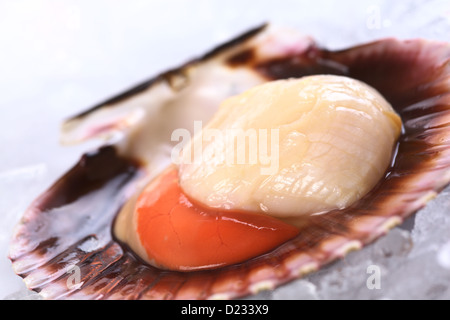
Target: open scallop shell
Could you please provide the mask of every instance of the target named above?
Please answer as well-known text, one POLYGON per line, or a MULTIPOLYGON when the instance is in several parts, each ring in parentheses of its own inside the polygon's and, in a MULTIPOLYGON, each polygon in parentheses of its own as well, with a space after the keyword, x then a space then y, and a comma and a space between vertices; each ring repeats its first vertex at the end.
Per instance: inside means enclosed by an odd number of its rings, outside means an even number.
POLYGON ((30 206, 17 227, 11 243, 10 256, 15 272, 23 278, 27 286, 49 299, 227 299, 242 297, 266 289, 271 289, 299 277, 375 240, 422 207, 450 182, 450 44, 417 39, 405 41, 386 39, 338 51, 331 51, 318 47, 311 38, 263 25, 178 68, 162 74, 67 121, 63 128, 63 142, 70 143, 101 136, 109 138, 106 146, 84 155, 78 163, 30 206), (111 229, 115 216, 123 205, 141 185, 153 177, 170 162, 170 151, 173 146, 170 134, 177 128, 191 128, 194 120, 208 121, 222 99, 262 82, 280 78, 299 77, 313 74, 339 74, 362 80, 381 92, 403 118, 404 130, 398 145, 397 156, 382 181, 365 197, 350 208, 313 216, 297 237, 271 252, 241 264, 215 270, 186 273, 162 271, 147 265, 114 239, 111 229))

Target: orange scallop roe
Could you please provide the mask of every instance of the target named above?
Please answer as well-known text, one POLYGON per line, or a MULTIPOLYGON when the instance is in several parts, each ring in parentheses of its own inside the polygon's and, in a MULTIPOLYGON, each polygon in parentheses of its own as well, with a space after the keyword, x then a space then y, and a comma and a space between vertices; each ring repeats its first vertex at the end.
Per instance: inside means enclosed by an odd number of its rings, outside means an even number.
POLYGON ((141 193, 136 203, 137 225, 137 230, 140 242, 145 250, 149 261, 155 266, 172 270, 187 271, 217 268, 242 262, 268 252, 297 235, 300 230, 275 218, 259 213, 229 211, 204 207, 188 199, 179 186, 177 170, 173 169, 165 172, 141 193))

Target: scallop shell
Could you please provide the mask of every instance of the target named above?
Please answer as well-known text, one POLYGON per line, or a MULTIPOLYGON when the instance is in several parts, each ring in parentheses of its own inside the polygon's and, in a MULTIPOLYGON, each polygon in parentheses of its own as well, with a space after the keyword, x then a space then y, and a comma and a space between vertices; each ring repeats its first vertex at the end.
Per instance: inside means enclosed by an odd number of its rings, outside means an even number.
POLYGON ((38 292, 46 299, 233 299, 276 287, 315 270, 355 249, 359 249, 383 235, 422 207, 450 182, 450 44, 419 39, 403 41, 386 39, 338 51, 331 51, 318 47, 311 38, 279 30, 265 25, 254 29, 181 67, 164 73, 66 121, 63 128, 63 142, 69 143, 95 137, 108 137, 106 145, 98 150, 84 155, 79 162, 31 205, 16 228, 11 244, 10 256, 15 272, 23 278, 28 288, 38 292), (364 81, 382 93, 402 117, 404 125, 395 160, 380 183, 365 197, 349 208, 311 217, 298 236, 271 252, 243 263, 215 270, 185 273, 162 271, 145 264, 112 236, 111 229, 115 216, 140 185, 158 173, 168 163, 171 146, 170 133, 195 119, 207 120, 223 98, 264 81, 323 73, 344 75, 364 81), (146 149, 138 142, 146 140, 146 149))

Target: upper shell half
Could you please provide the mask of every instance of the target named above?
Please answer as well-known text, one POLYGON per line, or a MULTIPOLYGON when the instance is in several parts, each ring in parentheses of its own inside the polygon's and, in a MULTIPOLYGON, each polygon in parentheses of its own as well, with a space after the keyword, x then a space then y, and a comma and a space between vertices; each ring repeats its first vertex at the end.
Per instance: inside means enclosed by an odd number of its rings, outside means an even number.
POLYGON ((422 207, 450 182, 450 44, 417 39, 405 41, 386 39, 338 51, 331 51, 318 47, 311 38, 263 25, 178 68, 164 73, 93 108, 66 121, 63 126, 62 142, 68 144, 96 137, 107 138, 106 146, 84 155, 78 163, 35 201, 29 207, 16 229, 11 243, 10 256, 15 272, 23 278, 27 286, 49 299, 190 299, 237 298, 268 288, 273 288, 296 278, 369 243, 382 235, 422 207), (170 163, 171 151, 175 144, 171 136, 174 130, 184 128, 192 131, 195 120, 208 121, 223 99, 266 81, 314 74, 337 74, 358 79, 376 88, 392 105, 402 118, 404 126, 398 145, 397 156, 382 181, 365 197, 349 208, 311 217, 298 236, 271 252, 243 263, 215 270, 184 273, 161 271, 144 263, 113 237, 111 229, 116 215, 127 200, 141 187, 170 163))

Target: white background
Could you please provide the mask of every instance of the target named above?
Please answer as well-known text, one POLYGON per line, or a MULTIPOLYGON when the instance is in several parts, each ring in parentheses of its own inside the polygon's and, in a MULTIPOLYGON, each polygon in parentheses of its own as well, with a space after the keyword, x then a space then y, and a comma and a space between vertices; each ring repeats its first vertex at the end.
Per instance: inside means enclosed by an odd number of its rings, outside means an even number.
POLYGON ((342 48, 385 37, 413 38, 418 37, 450 41, 450 1, 312 1, 290 0, 267 1, 243 0, 154 0, 150 1, 82 0, 2 0, 0 4, 0 247, 0 299, 23 288, 22 280, 13 273, 7 255, 9 241, 13 227, 31 201, 77 161, 81 153, 92 148, 93 144, 66 148, 59 145, 59 126, 64 119, 112 96, 168 68, 174 67, 251 28, 265 22, 291 27, 312 36, 322 45, 331 49, 342 48))

